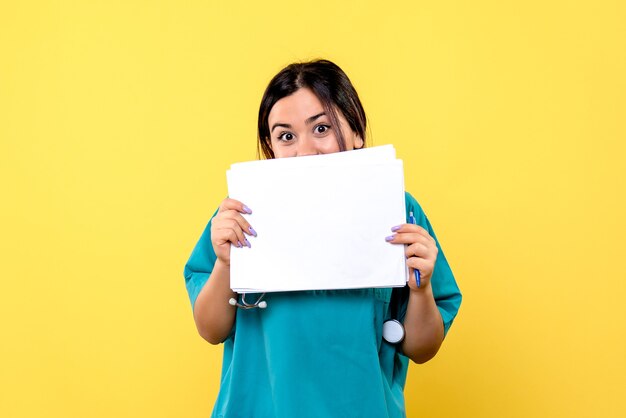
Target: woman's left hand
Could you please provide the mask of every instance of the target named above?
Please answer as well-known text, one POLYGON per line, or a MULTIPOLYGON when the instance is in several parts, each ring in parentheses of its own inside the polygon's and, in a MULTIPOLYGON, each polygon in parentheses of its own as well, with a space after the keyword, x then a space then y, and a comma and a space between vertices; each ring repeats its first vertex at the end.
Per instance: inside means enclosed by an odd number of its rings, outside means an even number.
POLYGON ((429 287, 438 252, 438 248, 435 241, 424 228, 418 225, 410 224, 403 224, 391 229, 395 233, 385 239, 392 244, 406 244, 405 252, 410 275, 408 285, 412 291, 418 291, 429 287), (416 268, 420 273, 420 286, 418 289, 415 277, 415 272, 416 268))

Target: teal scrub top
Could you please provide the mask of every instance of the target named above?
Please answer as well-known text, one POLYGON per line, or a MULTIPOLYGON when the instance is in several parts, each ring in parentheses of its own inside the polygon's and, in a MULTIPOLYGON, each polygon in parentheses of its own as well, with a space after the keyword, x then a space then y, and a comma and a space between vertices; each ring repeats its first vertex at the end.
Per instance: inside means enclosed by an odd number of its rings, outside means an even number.
MULTIPOLYGON (((362 418, 405 417, 404 390, 409 359, 399 351, 400 347, 382 340, 382 324, 395 312, 402 323, 406 311, 409 291, 407 286, 395 289, 387 288, 267 293, 265 299, 268 305, 266 309, 238 310, 233 330, 224 342, 224 348, 220 389, 211 417, 274 417, 278 418, 307 417, 357 417, 362 418), (399 292, 392 300, 392 292, 399 292), (392 301, 398 305, 391 309, 392 301)), ((406 192, 406 213, 413 212, 418 224, 425 228, 436 241, 439 251, 431 281, 435 300, 442 317, 446 335, 459 309, 462 297, 451 270, 427 217, 416 200, 406 192)), ((216 259, 210 236, 210 220, 184 268, 186 286, 193 310, 196 298, 209 277, 216 259)), ((254 295, 249 295, 248 301, 256 300, 254 295)))

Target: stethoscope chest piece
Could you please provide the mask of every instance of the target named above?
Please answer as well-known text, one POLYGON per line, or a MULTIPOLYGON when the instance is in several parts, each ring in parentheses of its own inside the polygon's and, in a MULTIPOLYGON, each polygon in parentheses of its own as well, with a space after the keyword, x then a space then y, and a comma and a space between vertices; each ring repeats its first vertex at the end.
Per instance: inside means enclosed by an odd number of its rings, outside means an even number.
POLYGON ((392 344, 398 344, 404 339, 405 333, 404 327, 399 321, 394 319, 391 319, 384 322, 383 325, 382 336, 384 340, 392 344))

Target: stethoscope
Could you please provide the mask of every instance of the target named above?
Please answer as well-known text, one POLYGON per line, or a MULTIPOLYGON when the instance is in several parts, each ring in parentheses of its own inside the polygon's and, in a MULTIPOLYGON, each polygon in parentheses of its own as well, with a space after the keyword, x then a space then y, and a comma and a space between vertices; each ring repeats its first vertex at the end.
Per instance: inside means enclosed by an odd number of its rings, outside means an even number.
POLYGON ((229 304, 236 307, 247 310, 257 308, 263 309, 267 308, 267 302, 263 300, 265 293, 263 293, 258 297, 256 301, 252 303, 248 303, 245 299, 246 294, 242 292, 241 297, 241 303, 238 302, 236 298, 229 298, 229 304))
MULTIPOLYGON (((403 324, 399 321, 393 318, 397 317, 397 301, 394 300, 394 293, 392 293, 391 308, 391 313, 392 319, 387 320, 383 323, 382 338, 390 344, 398 344, 402 342, 405 336, 405 330, 403 324)), ((241 296, 241 302, 238 302, 236 298, 230 298, 229 303, 231 306, 235 306, 241 309, 248 310, 257 308, 262 309, 268 308, 267 302, 263 299, 266 293, 262 293, 255 302, 251 303, 247 302, 245 299, 246 294, 244 292, 241 296)))

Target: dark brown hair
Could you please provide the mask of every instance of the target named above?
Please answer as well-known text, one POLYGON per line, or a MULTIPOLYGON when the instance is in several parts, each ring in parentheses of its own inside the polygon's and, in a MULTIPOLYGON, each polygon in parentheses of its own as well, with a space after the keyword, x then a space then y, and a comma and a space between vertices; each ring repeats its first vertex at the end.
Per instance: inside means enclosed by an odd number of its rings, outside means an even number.
POLYGON ((335 109, 339 110, 348 122, 350 128, 362 138, 365 147, 366 117, 363 107, 356 91, 349 79, 340 67, 330 61, 321 59, 307 62, 290 64, 273 77, 266 89, 261 101, 258 118, 258 142, 259 156, 261 152, 265 158, 270 159, 274 158, 274 154, 270 146, 271 142, 268 118, 270 112, 275 103, 279 100, 294 93, 301 88, 308 88, 317 96, 330 119, 332 125, 335 130, 340 151, 346 151, 345 140, 340 129, 339 120, 335 109))

